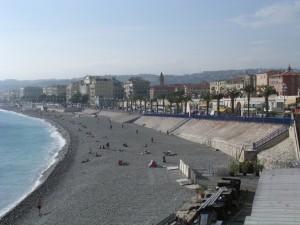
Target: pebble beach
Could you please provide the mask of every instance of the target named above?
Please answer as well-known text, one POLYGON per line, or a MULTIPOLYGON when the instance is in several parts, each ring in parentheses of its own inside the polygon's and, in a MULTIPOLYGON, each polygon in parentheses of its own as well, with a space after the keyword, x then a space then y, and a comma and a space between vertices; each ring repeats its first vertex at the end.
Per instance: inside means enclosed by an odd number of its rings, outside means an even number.
MULTIPOLYGON (((63 224, 78 224, 144 225, 156 224, 173 212, 177 210, 195 194, 194 190, 180 185, 176 180, 186 178, 179 170, 166 170, 170 166, 178 166, 180 159, 202 173, 207 167, 220 168, 226 168, 233 158, 221 152, 211 148, 170 135, 130 123, 121 124, 110 120, 110 118, 101 116, 97 117, 87 114, 80 115, 52 112, 42 112, 24 111, 28 115, 44 118, 59 128, 67 143, 60 153, 56 164, 46 172, 44 177, 45 181, 16 207, 0 219, 0 225, 4 225, 63 224), (170 150, 177 155, 166 157, 166 163, 162 163, 162 153, 170 150), (38 198, 42 198, 42 214, 40 217, 35 204, 38 198), (153 159, 161 168, 150 168, 146 167, 153 159), (126 166, 117 165, 119 160, 129 162, 126 166), (109 142, 109 149, 102 149, 109 142), (143 154, 146 150, 151 154, 143 154)), ((206 176, 203 175, 196 181, 213 189, 220 177, 216 175, 206 176)), ((251 191, 255 191, 258 179, 248 176, 242 180, 242 186, 251 191)))

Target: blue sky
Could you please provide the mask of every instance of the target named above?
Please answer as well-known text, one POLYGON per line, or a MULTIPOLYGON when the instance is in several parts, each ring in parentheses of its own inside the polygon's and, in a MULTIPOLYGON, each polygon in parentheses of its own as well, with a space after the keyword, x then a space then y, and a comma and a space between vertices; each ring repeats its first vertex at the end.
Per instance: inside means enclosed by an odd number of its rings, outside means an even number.
POLYGON ((80 77, 87 74, 100 75, 110 74, 114 75, 147 73, 156 74, 161 73, 179 75, 214 70, 258 68, 287 68, 289 64, 293 67, 300 68, 300 0, 143 0, 0 0, 0 80, 9 79, 43 79, 54 78, 58 79, 80 77))

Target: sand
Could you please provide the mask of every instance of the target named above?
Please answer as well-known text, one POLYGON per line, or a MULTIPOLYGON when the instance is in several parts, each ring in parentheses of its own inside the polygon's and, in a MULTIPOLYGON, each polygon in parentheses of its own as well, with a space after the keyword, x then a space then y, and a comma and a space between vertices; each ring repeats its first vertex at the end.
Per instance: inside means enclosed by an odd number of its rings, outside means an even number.
MULTIPOLYGON (((66 224, 95 224, 130 225, 134 224, 141 225, 149 225, 157 223, 179 208, 195 194, 194 190, 179 185, 175 180, 186 178, 179 170, 166 170, 166 166, 177 166, 180 159, 197 170, 206 174, 208 168, 212 168, 216 171, 218 167, 227 167, 232 158, 219 151, 170 135, 130 123, 125 123, 123 129, 120 123, 112 122, 112 129, 110 129, 110 120, 106 117, 95 118, 90 115, 82 115, 76 118, 71 114, 52 112, 41 112, 35 113, 28 111, 29 115, 45 118, 60 128, 61 132, 67 140, 67 144, 56 166, 46 174, 47 180, 17 206, 0 220, 0 224, 20 224, 24 225, 45 224, 49 225, 66 224), (43 205, 42 210, 42 216, 39 216, 38 211, 35 205, 38 197, 42 198, 43 205), (162 153, 169 150, 178 154, 174 156, 166 156, 167 163, 162 163, 162 153), (164 168, 150 168, 146 167, 152 159, 164 168), (118 166, 118 160, 124 160, 130 164, 126 166, 118 166), (100 145, 105 145, 109 141, 110 149, 99 149, 100 145), (146 149, 150 154, 141 155, 146 149), (129 147, 122 147, 125 142, 129 147), (153 136, 154 143, 150 142, 153 136)), ((216 176, 200 176, 197 182, 206 184, 210 188, 214 188, 220 177, 216 176)), ((242 179, 242 186, 255 190, 258 178, 248 176, 242 179)))

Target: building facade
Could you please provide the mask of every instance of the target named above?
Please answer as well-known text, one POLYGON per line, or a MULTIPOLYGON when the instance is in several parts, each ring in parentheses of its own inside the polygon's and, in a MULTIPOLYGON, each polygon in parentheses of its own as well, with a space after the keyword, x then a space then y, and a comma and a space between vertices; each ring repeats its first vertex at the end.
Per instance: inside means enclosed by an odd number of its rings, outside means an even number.
POLYGON ((145 80, 140 77, 132 77, 123 85, 124 91, 124 97, 129 99, 140 98, 140 97, 147 98, 147 100, 150 96, 149 91, 150 93, 150 82, 145 80))
POLYGON ((269 85, 274 87, 278 95, 287 96, 294 96, 299 95, 300 89, 300 72, 291 69, 290 65, 287 70, 278 74, 277 74, 270 76, 269 81, 269 85))
POLYGON ((267 85, 269 85, 269 80, 270 76, 271 76, 282 73, 282 71, 278 71, 280 70, 276 71, 269 71, 265 73, 256 74, 256 90, 258 90, 262 88, 267 85))
POLYGON ((107 76, 95 76, 97 77, 93 77, 93 78, 90 85, 89 98, 89 104, 92 106, 98 106, 103 105, 102 102, 108 102, 106 101, 112 102, 117 100, 123 98, 123 88, 122 83, 114 78, 110 78, 107 76))
POLYGON ((65 85, 52 85, 50 86, 49 86, 43 89, 43 93, 47 95, 48 96, 65 96, 66 94, 66 90, 67 86, 65 85))
POLYGON ((43 88, 41 87, 23 87, 21 88, 20 89, 20 95, 21 99, 23 97, 40 97, 43 93, 43 88))
POLYGON ((77 93, 79 93, 79 89, 80 81, 76 82, 73 82, 69 83, 66 87, 66 102, 67 104, 71 104, 71 100, 70 102, 72 96, 77 93))
POLYGON ((224 93, 227 87, 227 81, 213 81, 215 82, 210 82, 210 93, 224 93))
POLYGON ((193 84, 187 84, 183 85, 184 89, 184 92, 186 96, 189 96, 194 99, 195 98, 200 98, 203 94, 211 92, 210 91, 210 84, 207 82, 201 82, 203 83, 193 84))

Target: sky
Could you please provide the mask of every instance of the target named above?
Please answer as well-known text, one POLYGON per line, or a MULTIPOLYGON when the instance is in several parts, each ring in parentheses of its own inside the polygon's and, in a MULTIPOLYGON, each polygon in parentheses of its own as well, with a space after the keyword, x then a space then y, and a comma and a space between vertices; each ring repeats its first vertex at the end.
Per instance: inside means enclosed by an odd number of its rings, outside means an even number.
POLYGON ((293 68, 300 68, 300 0, 0 0, 0 80, 10 79, 27 80, 56 78, 61 79, 77 78, 87 75, 102 75, 161 74, 181 75, 216 70, 259 68, 287 68, 289 64, 293 68))

